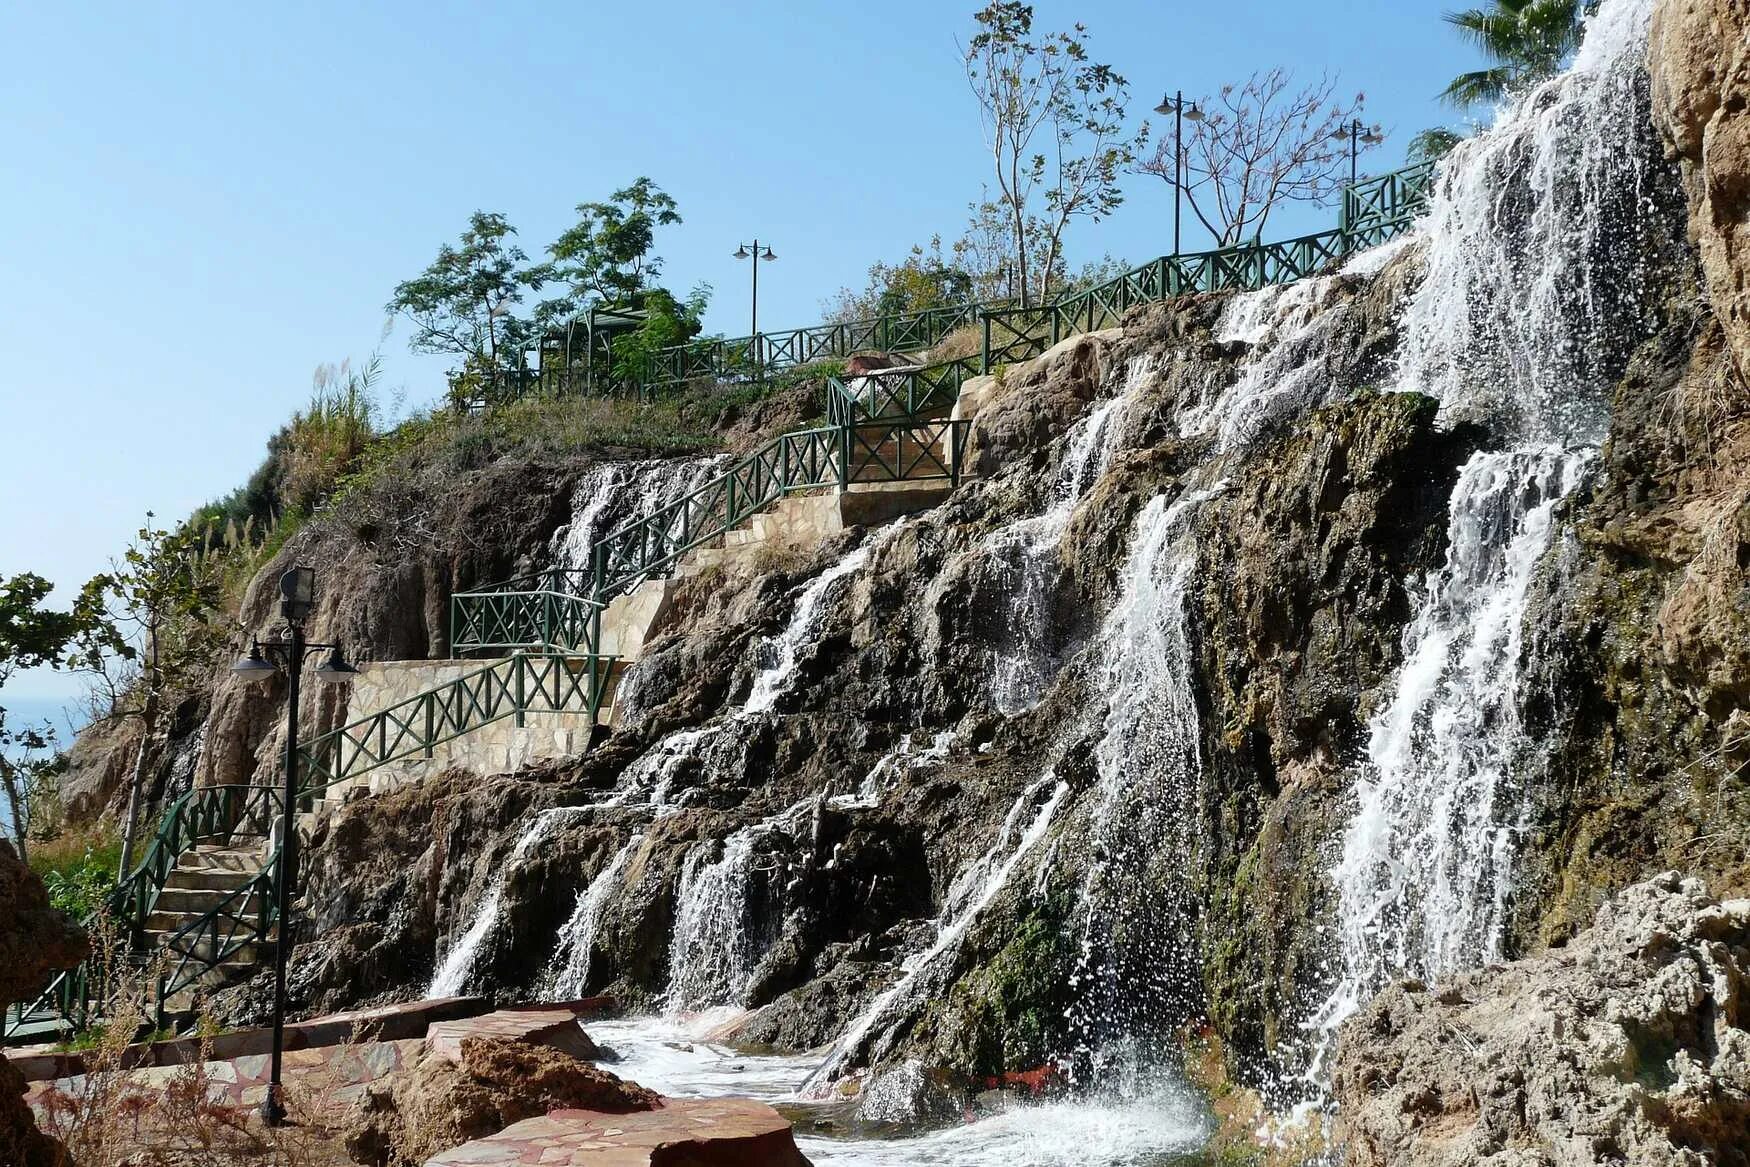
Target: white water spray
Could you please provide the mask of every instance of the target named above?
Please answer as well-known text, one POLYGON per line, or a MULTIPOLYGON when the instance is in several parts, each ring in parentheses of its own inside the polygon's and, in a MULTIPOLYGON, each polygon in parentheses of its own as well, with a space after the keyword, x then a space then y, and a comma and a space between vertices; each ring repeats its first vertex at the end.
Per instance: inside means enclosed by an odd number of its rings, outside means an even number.
POLYGON ((495 877, 470 927, 447 953, 425 993, 426 998, 450 997, 462 993, 473 970, 480 950, 499 924, 506 884, 510 876, 536 847, 561 826, 592 812, 589 807, 563 807, 543 811, 529 822, 495 877))
POLYGON ((636 833, 616 853, 579 896, 572 915, 560 933, 560 942, 549 970, 549 980, 557 999, 581 997, 588 990, 592 968, 592 956, 602 914, 610 898, 619 888, 627 864, 643 842, 644 836, 636 833))

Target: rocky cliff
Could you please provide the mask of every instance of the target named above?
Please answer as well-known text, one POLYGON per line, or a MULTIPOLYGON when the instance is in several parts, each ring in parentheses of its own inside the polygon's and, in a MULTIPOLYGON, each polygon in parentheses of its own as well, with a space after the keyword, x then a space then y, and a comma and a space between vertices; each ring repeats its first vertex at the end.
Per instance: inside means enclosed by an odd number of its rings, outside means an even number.
MULTIPOLYGON (((935 508, 747 571, 708 571, 677 583, 670 622, 628 675, 622 723, 592 752, 506 775, 449 775, 343 807, 314 838, 293 980, 299 1006, 315 1009, 466 986, 516 998, 610 992, 630 1006, 677 1013, 735 1005, 744 1042, 824 1053, 809 1092, 866 1095, 920 1114, 958 1113, 990 1083, 1142 1094, 1177 1076, 1187 1036, 1218 1039, 1226 1076, 1283 1112, 1328 1109, 1334 1052, 1348 1099, 1370 1092, 1354 1033, 1415 1042, 1433 1030, 1392 1020, 1422 989, 1380 991, 1407 976, 1428 984, 1576 937, 1613 893, 1670 868, 1732 896, 1746 885, 1750 530, 1740 242, 1741 4, 1666 0, 1649 34, 1645 0, 1609 0, 1573 72, 1537 90, 1451 158, 1423 230, 1327 276, 1237 296, 1191 296, 1150 307, 972 387, 974 478, 935 508)), ((563 555, 566 526, 664 488, 685 469, 655 460, 604 472, 598 454, 531 463, 517 455, 390 484, 368 529, 341 515, 291 545, 250 590, 245 623, 267 622, 266 582, 280 562, 311 561, 331 584, 316 628, 383 658, 441 653, 449 590, 563 555)), ((222 681, 209 699, 201 774, 238 778, 271 752, 279 708, 222 681)), ((746 424, 780 429, 813 411, 805 391, 746 424)), ((1349 1128, 1388 1149, 1398 1136, 1366 1101, 1349 1128)), ((1454 1059, 1430 1087, 1441 1099, 1470 1069, 1454 1059)), ((260 1007, 247 986, 222 1004, 237 1017, 260 1007)), ((332 697, 311 697, 317 726, 340 715, 332 697)))

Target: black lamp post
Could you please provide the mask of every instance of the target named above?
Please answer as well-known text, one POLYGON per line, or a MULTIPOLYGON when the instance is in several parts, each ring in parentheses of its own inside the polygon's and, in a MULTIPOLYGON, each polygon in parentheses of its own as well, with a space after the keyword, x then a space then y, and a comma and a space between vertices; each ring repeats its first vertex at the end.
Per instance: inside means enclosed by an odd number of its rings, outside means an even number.
POLYGON ((291 943, 290 914, 292 889, 296 870, 297 745, 300 677, 307 653, 326 650, 330 655, 317 670, 318 676, 329 682, 346 682, 358 671, 346 661, 340 645, 306 642, 303 627, 313 607, 314 570, 298 566, 284 573, 280 579, 281 613, 285 623, 278 640, 253 642, 250 655, 237 662, 231 671, 250 680, 265 679, 284 667, 288 680, 288 708, 278 854, 275 875, 278 925, 270 1080, 261 1110, 264 1123, 278 1127, 285 1119, 281 1088, 286 992, 285 981, 291 943))
POLYGON ((1184 185, 1185 162, 1182 136, 1184 120, 1200 122, 1205 116, 1195 102, 1186 103, 1181 90, 1170 96, 1163 97, 1163 102, 1154 109, 1157 114, 1165 115, 1171 113, 1175 118, 1174 185, 1175 189, 1174 254, 1179 254, 1181 247, 1181 204, 1184 185))
POLYGON ((1339 139, 1347 137, 1349 142, 1350 162, 1350 185, 1354 186, 1358 181, 1358 159, 1359 149, 1362 144, 1370 146, 1377 145, 1384 140, 1378 125, 1365 126, 1355 117, 1347 124, 1336 131, 1332 136, 1339 139))
POLYGON ((741 243, 733 254, 736 259, 752 259, 752 301, 750 334, 756 371, 763 378, 763 362, 760 351, 762 346, 757 327, 758 266, 761 261, 772 261, 777 258, 768 245, 763 249, 756 236, 751 245, 741 243))

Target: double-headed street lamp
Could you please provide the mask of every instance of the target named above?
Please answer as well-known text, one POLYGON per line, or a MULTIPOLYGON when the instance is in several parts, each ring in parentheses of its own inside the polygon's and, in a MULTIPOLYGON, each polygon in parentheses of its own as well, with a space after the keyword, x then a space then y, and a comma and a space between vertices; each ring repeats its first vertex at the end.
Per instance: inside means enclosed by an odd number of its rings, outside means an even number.
POLYGON ((768 245, 763 248, 756 236, 751 245, 740 244, 733 257, 742 260, 752 259, 752 301, 750 335, 756 372, 763 377, 763 362, 760 357, 761 344, 757 326, 757 307, 759 262, 772 261, 778 258, 768 245))
POLYGON ((1174 184, 1175 189, 1174 254, 1179 254, 1181 247, 1181 203, 1184 186, 1185 164, 1182 135, 1184 120, 1199 122, 1204 119, 1204 114, 1194 101, 1187 104, 1181 90, 1166 98, 1155 108, 1155 112, 1163 116, 1170 113, 1175 116, 1174 184))
POLYGON ((281 1088, 287 965, 291 943, 290 913, 292 888, 296 870, 297 743, 300 677, 308 653, 328 651, 328 658, 317 668, 317 676, 328 682, 348 682, 358 671, 346 661, 341 645, 306 642, 303 629, 313 607, 314 570, 307 567, 294 567, 280 578, 281 614, 286 622, 277 639, 253 642, 251 652, 232 667, 233 672, 252 681, 274 676, 282 666, 288 678, 288 707, 284 762, 284 780, 275 878, 278 925, 270 1080, 260 1113, 267 1126, 279 1126, 285 1119, 281 1088))
POLYGON ((1358 156, 1360 146, 1364 144, 1368 146, 1378 145, 1384 140, 1379 125, 1364 126, 1358 118, 1352 118, 1350 122, 1334 131, 1331 136, 1335 140, 1348 139, 1350 158, 1350 185, 1354 186, 1358 181, 1358 156))

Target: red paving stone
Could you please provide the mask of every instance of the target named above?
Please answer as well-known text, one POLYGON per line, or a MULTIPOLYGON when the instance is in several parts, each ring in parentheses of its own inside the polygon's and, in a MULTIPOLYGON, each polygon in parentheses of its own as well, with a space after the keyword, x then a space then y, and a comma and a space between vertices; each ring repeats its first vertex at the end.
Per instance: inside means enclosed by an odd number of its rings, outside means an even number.
POLYGON ((716 1167, 805 1167, 807 1161, 796 1148, 789 1121, 768 1105, 747 1099, 669 1099, 661 1110, 619 1115, 564 1109, 511 1125, 497 1134, 459 1146, 426 1160, 426 1167, 496 1167, 502 1165, 549 1167, 661 1167, 680 1164, 716 1167))
POLYGON ((575 1012, 570 1009, 530 1009, 502 1010, 480 1016, 432 1024, 426 1031, 426 1046, 435 1054, 459 1064, 461 1041, 468 1037, 500 1038, 524 1043, 550 1046, 585 1061, 597 1060, 599 1053, 580 1025, 575 1012))

